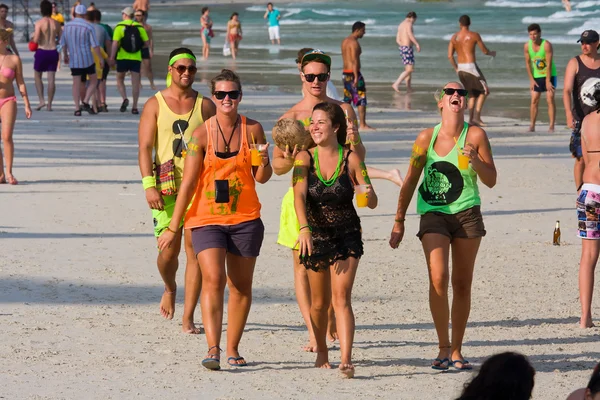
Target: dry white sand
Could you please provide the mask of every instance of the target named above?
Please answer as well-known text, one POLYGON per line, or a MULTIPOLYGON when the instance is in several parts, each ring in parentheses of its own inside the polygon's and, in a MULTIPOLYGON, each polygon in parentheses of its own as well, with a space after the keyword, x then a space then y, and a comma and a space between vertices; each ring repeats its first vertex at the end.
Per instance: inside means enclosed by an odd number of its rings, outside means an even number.
MULTIPOLYGON (((73 118, 68 69, 58 73, 59 90, 54 112, 34 112, 32 120, 25 120, 21 102, 15 133, 16 151, 14 174, 22 182, 17 186, 1 185, 0 338, 0 399, 125 399, 129 398, 276 399, 364 398, 425 399, 456 397, 472 373, 439 373, 428 368, 438 349, 427 300, 427 278, 424 258, 416 233, 418 225, 414 201, 409 210, 406 238, 397 251, 389 248, 388 242, 399 190, 389 182, 375 182, 381 205, 375 210, 361 210, 366 253, 360 265, 353 296, 357 325, 354 355, 357 379, 342 381, 337 372, 312 369, 314 355, 300 351, 307 336, 295 302, 290 251, 276 245, 280 201, 289 184, 289 177, 276 177, 259 188, 266 234, 255 277, 254 303, 240 349, 251 365, 241 370, 228 367, 223 356, 222 372, 210 372, 199 365, 206 352, 205 337, 181 334, 182 289, 179 293, 175 320, 165 322, 157 309, 163 286, 156 268, 152 221, 141 186, 137 163, 137 117, 117 112, 120 103, 111 74, 110 83, 109 114, 73 118)), ((472 312, 465 339, 464 355, 477 365, 493 353, 509 350, 527 354, 537 370, 534 399, 563 399, 574 388, 583 386, 600 356, 598 329, 580 330, 577 279, 580 240, 575 237, 574 189, 572 181, 572 161, 567 150, 568 132, 561 126, 556 134, 526 134, 527 123, 490 117, 490 135, 498 170, 498 185, 491 190, 482 187, 482 208, 488 234, 481 245, 475 273, 472 312), (555 220, 562 221, 563 245, 555 248, 551 242, 555 220)), ((410 147, 418 130, 435 124, 439 118, 419 112, 369 109, 370 121, 379 131, 365 134, 369 165, 406 170, 410 147)), ((261 121, 267 130, 299 96, 247 91, 240 112, 261 121)), ((31 54, 24 50, 26 78, 33 105, 37 104, 31 69, 31 54)), ((337 365, 340 349, 334 345, 330 359, 337 365)), ((177 280, 183 290, 183 266, 177 280)), ((153 94, 145 85, 144 99, 153 94)), ((206 94, 206 85, 197 85, 206 94)), ((596 296, 594 310, 600 305, 596 296)))

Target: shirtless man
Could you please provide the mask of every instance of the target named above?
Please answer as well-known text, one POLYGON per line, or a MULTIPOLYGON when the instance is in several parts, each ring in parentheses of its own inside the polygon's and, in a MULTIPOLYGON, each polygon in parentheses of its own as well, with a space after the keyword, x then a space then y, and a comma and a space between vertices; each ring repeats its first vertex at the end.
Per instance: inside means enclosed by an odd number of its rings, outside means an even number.
POLYGON ((570 0, 562 0, 563 6, 564 6, 566 11, 569 12, 570 12, 572 8, 570 2, 570 0))
MULTIPOLYGON (((14 31, 14 24, 10 21, 7 20, 9 8, 6 4, 0 4, 0 28, 5 29, 13 29, 13 33, 14 31)), ((9 46, 10 44, 10 49, 15 55, 20 56, 16 46, 14 39, 14 33, 11 35, 9 46)))
POLYGON ((362 50, 358 40, 365 36, 366 27, 363 22, 358 21, 353 24, 351 35, 344 39, 341 46, 343 62, 343 74, 342 78, 344 86, 344 97, 343 102, 357 106, 360 120, 360 129, 366 130, 373 129, 366 122, 366 108, 367 104, 366 89, 364 79, 360 71, 361 66, 360 57, 362 50))
POLYGON ((400 92, 399 87, 402 82, 406 80, 407 92, 412 92, 411 85, 411 76, 414 69, 414 53, 412 45, 416 45, 417 52, 420 52, 420 47, 413 33, 413 26, 417 18, 416 12, 412 11, 406 15, 405 20, 399 24, 397 32, 396 41, 398 45, 402 61, 405 67, 405 71, 399 75, 392 87, 396 92, 400 92))
MULTIPOLYGON (((301 121, 306 129, 310 126, 312 111, 315 105, 324 102, 330 102, 340 105, 348 117, 350 134, 348 134, 347 139, 351 149, 364 161, 366 154, 366 150, 356 127, 356 115, 351 105, 326 97, 326 87, 330 77, 331 57, 319 50, 312 50, 304 53, 299 61, 303 99, 282 115, 280 119, 289 118, 301 121)), ((294 282, 298 305, 309 332, 309 344, 303 348, 308 352, 318 352, 310 320, 310 307, 311 301, 310 290, 306 268, 299 263, 299 255, 294 243, 298 233, 293 226, 297 225, 293 203, 293 193, 291 188, 282 200, 282 216, 278 243, 292 249, 294 268, 294 282), (296 236, 290 241, 285 233, 291 230, 296 236), (291 210, 292 216, 289 220, 289 214, 283 210, 291 210), (290 227, 284 226, 290 223, 290 227)), ((285 175, 292 169, 295 157, 301 149, 287 149, 283 151, 275 145, 272 159, 273 171, 278 175, 285 175)), ((399 170, 386 171, 368 168, 369 177, 373 172, 374 178, 387 179, 401 186, 402 180, 399 170)), ((329 340, 335 341, 335 323, 332 308, 330 313, 329 340)))
POLYGON ((485 45, 479 33, 475 32, 469 30, 470 22, 470 17, 467 15, 462 15, 459 19, 460 30, 452 36, 448 48, 448 58, 452 66, 457 73, 462 84, 469 92, 468 106, 470 114, 469 123, 473 125, 481 126, 485 126, 481 119, 481 112, 485 101, 490 92, 486 81, 482 73, 476 63, 475 49, 477 45, 484 54, 492 57, 496 57, 496 52, 488 49, 485 45), (455 51, 457 53, 458 65, 454 57, 455 51))
POLYGON ((151 60, 153 56, 154 49, 153 44, 153 37, 152 26, 146 23, 147 17, 144 11, 140 10, 136 10, 134 16, 135 20, 139 23, 142 24, 147 33, 149 39, 148 42, 148 47, 143 47, 141 51, 142 57, 142 68, 141 70, 142 76, 147 76, 152 90, 157 90, 154 81, 151 60))
POLYGON ((38 111, 47 106, 47 111, 52 111, 52 103, 55 92, 55 75, 57 68, 59 58, 59 54, 57 50, 57 38, 60 38, 62 31, 61 25, 55 20, 51 18, 52 14, 52 4, 47 0, 42 0, 40 4, 40 10, 42 17, 35 24, 33 41, 39 45, 34 55, 34 69, 35 85, 39 100, 39 104, 36 109, 38 111), (48 99, 47 104, 44 98, 44 86, 42 80, 42 74, 47 71, 48 87, 48 99))

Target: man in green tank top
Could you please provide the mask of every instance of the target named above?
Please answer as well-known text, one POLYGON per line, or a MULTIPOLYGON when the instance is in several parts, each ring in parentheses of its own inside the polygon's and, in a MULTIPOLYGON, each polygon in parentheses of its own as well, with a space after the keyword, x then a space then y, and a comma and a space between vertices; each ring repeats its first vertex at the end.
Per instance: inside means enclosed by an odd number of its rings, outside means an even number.
POLYGON ((553 49, 550 42, 541 38, 541 27, 537 24, 530 24, 528 30, 530 40, 524 44, 524 53, 527 71, 529 76, 531 93, 530 118, 530 123, 529 132, 534 132, 538 109, 541 93, 546 92, 546 96, 548 105, 549 121, 549 133, 554 131, 556 109, 554 96, 557 83, 557 76, 556 67, 553 58, 553 49))

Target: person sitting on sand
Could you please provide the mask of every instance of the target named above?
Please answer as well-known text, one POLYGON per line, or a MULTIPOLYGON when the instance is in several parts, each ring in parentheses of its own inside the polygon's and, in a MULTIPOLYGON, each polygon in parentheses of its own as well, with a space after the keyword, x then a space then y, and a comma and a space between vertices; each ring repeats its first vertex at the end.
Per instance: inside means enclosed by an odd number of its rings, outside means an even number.
POLYGON ((594 282, 594 275, 600 249, 600 189, 600 85, 597 86, 593 94, 594 107, 592 111, 584 117, 581 128, 581 142, 582 154, 585 166, 582 185, 577 198, 578 235, 582 240, 581 254, 579 274, 579 291, 581 306, 580 328, 587 328, 594 327, 591 310, 594 282))
POLYGON ((210 370, 220 370, 220 346, 223 322, 224 293, 226 283, 229 288, 227 334, 227 361, 230 366, 243 367, 248 364, 239 351, 239 346, 252 302, 252 286, 254 270, 264 237, 264 226, 261 219, 261 206, 256 190, 256 182, 263 184, 269 180, 273 172, 268 155, 268 145, 258 152, 258 165, 252 161, 250 143, 265 144, 266 140, 261 123, 238 114, 238 107, 242 97, 242 87, 240 79, 233 71, 225 69, 211 80, 212 99, 216 106, 216 114, 193 132, 188 147, 185 163, 185 172, 170 225, 159 238, 159 248, 164 251, 171 245, 178 229, 180 219, 185 215, 185 229, 190 230, 195 254, 201 269, 203 284, 201 298, 202 317, 209 352, 201 365, 210 370))
POLYGON ((344 376, 350 378, 354 377, 354 368, 351 358, 355 327, 355 321, 351 303, 351 293, 360 258, 364 254, 360 221, 353 204, 354 184, 367 185, 367 207, 374 209, 378 202, 362 158, 346 147, 346 137, 352 133, 352 127, 348 127, 344 112, 337 103, 319 103, 313 109, 310 133, 317 147, 297 153, 293 176, 294 205, 300 226, 298 239, 300 262, 307 270, 311 296, 310 318, 317 346, 316 368, 330 368, 326 339, 329 305, 332 304, 335 311, 341 355, 339 369, 344 376))
POLYGON ((566 400, 600 400, 600 363, 595 366, 586 388, 577 389, 568 396, 566 400))
POLYGON ((8 183, 14 185, 19 184, 13 173, 14 146, 13 137, 13 132, 17 114, 17 101, 14 89, 14 82, 16 81, 20 93, 23 99, 25 106, 25 114, 27 119, 31 118, 32 112, 27 93, 26 85, 24 81, 22 63, 19 56, 10 52, 8 48, 10 44, 13 34, 13 30, 0 28, 0 74, 0 106, 1 136, 4 149, 4 154, 6 161, 6 168, 4 168, 2 153, 0 148, 0 183, 8 183))
POLYGON ((457 370, 468 370, 473 368, 462 354, 462 345, 471 305, 471 287, 476 257, 482 238, 486 233, 480 208, 481 201, 477 181, 478 177, 487 187, 495 187, 497 175, 488 138, 484 130, 465 122, 466 99, 467 91, 459 82, 451 82, 445 85, 439 98, 438 106, 442 111, 442 122, 435 127, 426 129, 418 134, 413 146, 409 168, 400 192, 395 220, 389 243, 394 250, 398 247, 404 236, 407 211, 422 172, 424 177, 418 191, 417 213, 421 214, 419 236, 424 251, 429 273, 429 303, 438 338, 439 352, 432 364, 432 368, 446 371, 451 363, 457 370), (450 315, 448 295, 450 250, 452 250, 452 275, 453 301, 450 315), (448 333, 450 316, 452 321, 452 336, 451 341, 448 333))
MULTIPOLYGON (((192 132, 215 114, 215 107, 212 101, 194 90, 192 86, 196 76, 196 58, 193 52, 186 48, 177 48, 169 54, 167 88, 158 92, 145 103, 138 127, 139 153, 139 164, 146 201, 152 212, 152 219, 154 223, 154 234, 157 239, 171 224, 176 198, 182 181, 186 143, 191 139, 192 132), (163 169, 169 170, 171 164, 173 171, 173 179, 163 180, 163 169)), ((164 284, 164 290, 159 307, 161 315, 166 319, 173 319, 176 299, 176 274, 179 265, 178 260, 181 247, 183 220, 180 218, 175 237, 170 247, 158 253, 156 263, 164 284)), ((201 332, 194 324, 194 312, 199 296, 201 284, 201 277, 191 241, 191 232, 187 229, 184 236, 186 254, 185 295, 182 328, 183 332, 196 334, 201 332)))
POLYGON ((520 354, 511 352, 505 352, 499 354, 493 355, 484 362, 479 372, 471 381, 466 383, 463 392, 456 400, 493 400, 497 399, 510 400, 530 400, 534 386, 535 370, 526 357, 520 354))

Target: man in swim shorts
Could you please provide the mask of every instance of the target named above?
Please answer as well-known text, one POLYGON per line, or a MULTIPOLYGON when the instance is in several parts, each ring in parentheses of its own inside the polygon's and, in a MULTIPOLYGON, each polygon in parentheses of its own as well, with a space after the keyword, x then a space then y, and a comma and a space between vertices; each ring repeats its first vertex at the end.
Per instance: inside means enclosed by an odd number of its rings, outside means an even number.
POLYGON ((362 50, 358 40, 365 36, 366 26, 363 22, 358 21, 353 24, 351 35, 344 39, 341 46, 343 62, 343 73, 342 78, 344 86, 344 97, 343 102, 357 106, 360 120, 360 129, 373 129, 366 122, 366 111, 367 101, 365 81, 360 71, 361 66, 360 57, 362 50))
POLYGON ((35 53, 34 58, 34 69, 35 85, 39 100, 39 104, 36 110, 38 111, 45 107, 48 111, 52 111, 52 103, 55 92, 55 75, 57 68, 59 58, 59 54, 57 48, 57 37, 59 40, 62 33, 62 27, 58 22, 51 18, 52 12, 52 4, 47 0, 43 0, 40 4, 40 11, 42 18, 36 21, 33 41, 38 44, 38 48, 35 53), (44 72, 47 72, 48 86, 48 101, 46 102, 44 98, 44 87, 42 77, 44 72))
POLYGON ((452 66, 457 73, 461 82, 469 94, 468 105, 470 115, 469 124, 480 126, 486 126, 481 119, 481 112, 485 101, 490 92, 485 78, 476 63, 475 49, 477 45, 485 55, 495 57, 496 52, 488 49, 485 45, 479 33, 470 30, 469 28, 471 21, 469 15, 462 15, 459 19, 460 30, 453 35, 449 43, 448 52, 448 58, 452 66), (458 64, 454 57, 454 53, 457 53, 458 64))
POLYGON ((411 92, 411 76, 414 69, 414 53, 412 45, 416 45, 417 52, 420 52, 420 47, 413 34, 413 26, 417 18, 416 12, 412 11, 407 14, 407 15, 404 21, 399 24, 396 38, 403 64, 405 67, 405 71, 401 73, 397 80, 393 83, 392 87, 396 92, 400 92, 399 87, 402 82, 406 80, 407 92, 411 92))
MULTIPOLYGON (((155 238, 158 238, 170 225, 180 184, 182 180, 184 160, 188 143, 194 130, 202 125, 205 120, 215 115, 215 107, 211 100, 204 97, 192 88, 197 69, 195 56, 188 48, 179 48, 170 53, 169 64, 168 88, 158 92, 145 103, 139 125, 139 164, 146 200, 152 212, 155 238), (160 179, 171 174, 172 179, 160 179), (167 174, 160 174, 164 170, 168 170, 167 174)), ((160 313, 166 320, 174 317, 176 293, 176 275, 181 244, 183 221, 182 222, 170 247, 157 254, 157 266, 164 283, 164 290, 160 304, 160 313)), ((186 253, 185 292, 182 328, 184 333, 201 333, 194 325, 194 311, 200 294, 201 276, 192 244, 190 231, 186 231, 184 237, 186 253)))

